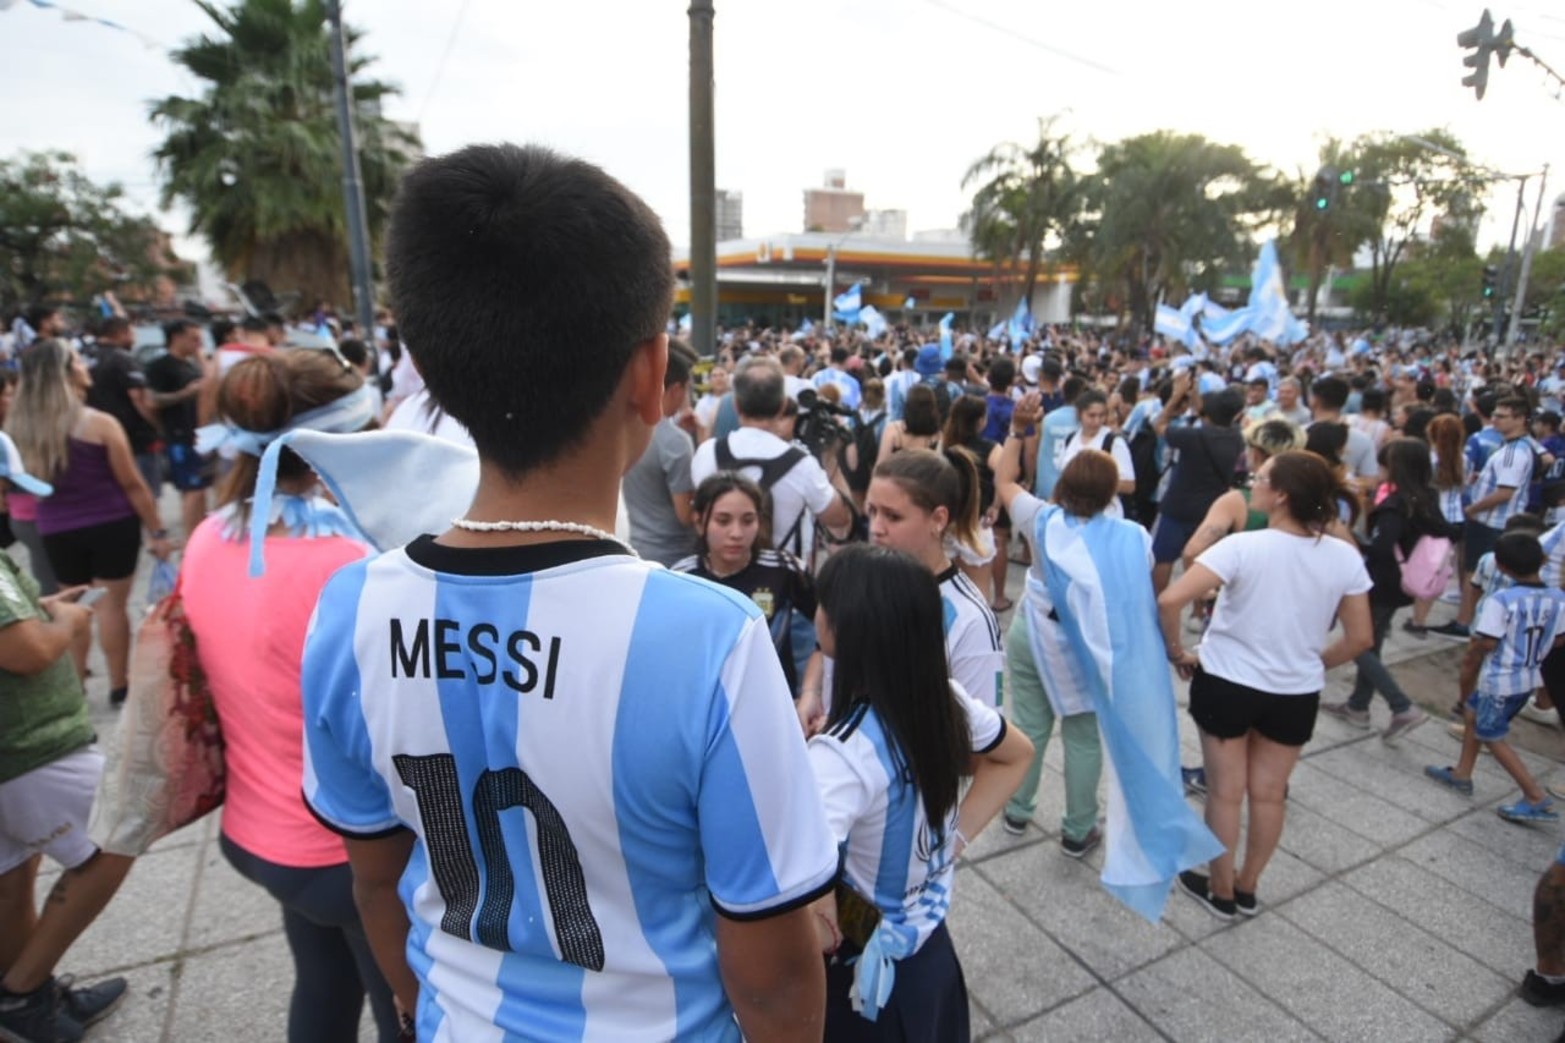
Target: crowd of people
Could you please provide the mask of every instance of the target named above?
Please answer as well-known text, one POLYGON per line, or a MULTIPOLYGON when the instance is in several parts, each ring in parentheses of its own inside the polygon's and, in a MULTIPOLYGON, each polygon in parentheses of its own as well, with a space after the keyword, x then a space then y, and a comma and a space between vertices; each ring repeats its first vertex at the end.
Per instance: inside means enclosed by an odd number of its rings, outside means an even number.
MULTIPOLYGON (((993 819, 1017 836, 1034 828, 1045 748, 1057 724, 1065 758, 1061 854, 1127 859, 1113 816, 1191 815, 1178 851, 1135 856, 1220 920, 1262 914, 1265 870, 1285 831, 1289 777, 1322 712, 1368 731, 1377 692, 1388 706, 1380 738, 1392 743, 1428 719, 1379 658, 1396 622, 1417 638, 1468 642, 1450 716, 1461 745, 1455 764, 1429 766, 1430 782, 1467 794, 1484 746, 1522 791, 1498 813, 1523 825, 1559 821, 1553 800, 1506 741, 1518 713, 1553 721, 1565 692, 1565 439, 1559 435, 1565 352, 1534 350, 1495 361, 1422 331, 1319 335, 1288 350, 1249 340, 1197 352, 1155 339, 1046 326, 1021 341, 900 326, 874 338, 848 328, 729 327, 708 360, 673 334, 668 240, 644 203, 598 168, 541 149, 485 145, 423 162, 405 178, 386 244, 392 314, 360 332, 321 312, 293 325, 265 315, 207 331, 176 320, 153 359, 137 360, 129 321, 112 316, 76 339, 57 310, 28 314, 7 385, 0 462, 10 535, 28 562, 0 556, 0 1033, 34 1043, 78 1040, 122 998, 123 979, 76 986, 54 970, 132 868, 135 857, 99 851, 86 832, 103 765, 83 692, 95 626, 113 706, 130 699, 131 588, 143 551, 179 564, 178 590, 225 740, 227 782, 219 845, 231 865, 277 900, 296 973, 285 1036, 296 1043, 352 1038, 367 1002, 380 1039, 968 1039, 967 990, 946 923, 960 852, 993 819), (469 508, 446 529, 383 549, 361 523, 427 481, 388 458, 372 504, 345 502, 286 441, 295 430, 344 435, 379 430, 455 443, 478 460, 469 508), (1179 766, 1172 677, 1187 680, 1201 763, 1179 766), (45 854, 65 868, 39 916, 32 885, 45 854), (1357 678, 1346 700, 1322 702, 1328 670, 1352 662, 1357 678), (1450 623, 1429 625, 1451 573, 1458 605, 1450 623), (158 513, 164 483, 179 495, 177 534, 158 513), (1152 780, 1106 802, 1099 795, 1139 770, 1152 780), (1203 831, 1183 793, 1204 799, 1203 831)), ((1530 1002, 1565 1004, 1565 904, 1540 902, 1538 964, 1521 985, 1530 1002)), ((1565 848, 1539 890, 1565 888, 1565 848)))

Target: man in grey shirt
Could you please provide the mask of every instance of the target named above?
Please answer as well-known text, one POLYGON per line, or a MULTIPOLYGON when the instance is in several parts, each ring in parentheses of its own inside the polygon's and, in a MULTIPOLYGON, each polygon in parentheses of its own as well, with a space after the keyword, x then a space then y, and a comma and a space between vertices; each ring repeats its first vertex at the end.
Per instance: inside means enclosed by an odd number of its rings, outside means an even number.
POLYGON ((664 419, 654 428, 647 450, 623 479, 622 490, 630 523, 632 547, 644 558, 668 566, 694 553, 697 549, 692 506, 694 487, 690 471, 694 448, 690 435, 675 422, 682 414, 690 415, 689 392, 691 373, 696 357, 692 349, 679 340, 670 339, 663 402, 664 419))
MULTIPOLYGON (((1374 440, 1349 425, 1344 462, 1350 478, 1360 492, 1370 493, 1378 482, 1379 468, 1374 440)), ((1310 393, 1314 423, 1344 423, 1341 413, 1348 397, 1349 387, 1340 377, 1326 376, 1313 381, 1310 393)))

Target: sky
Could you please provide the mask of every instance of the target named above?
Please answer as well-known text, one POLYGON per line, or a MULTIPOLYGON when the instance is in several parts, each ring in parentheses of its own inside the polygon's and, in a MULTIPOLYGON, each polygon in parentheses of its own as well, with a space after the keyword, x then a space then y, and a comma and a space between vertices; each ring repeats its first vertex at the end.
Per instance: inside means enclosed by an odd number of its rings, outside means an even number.
MULTIPOLYGON (((716 185, 743 192, 746 236, 802 231, 802 191, 838 167, 871 208, 906 209, 911 230, 953 228, 967 203, 961 179, 972 162, 999 142, 1036 140, 1038 118, 1058 114, 1058 126, 1086 145, 1166 128, 1243 146, 1254 159, 1287 172, 1314 171, 1323 139, 1443 127, 1462 140, 1475 160, 1506 173, 1536 172, 1552 162, 1547 201, 1565 194, 1565 104, 1532 66, 1518 57, 1492 72, 1484 101, 1459 84, 1464 70, 1454 36, 1478 21, 1480 0, 1315 0, 1290 6, 1219 0, 1196 3, 1114 0, 1067 4, 1021 0, 715 0, 716 185)), ((516 0, 346 0, 345 18, 365 34, 361 50, 379 57, 372 74, 403 89, 384 111, 395 119, 416 120, 431 154, 485 141, 540 142, 593 160, 641 194, 663 218, 676 245, 688 237, 688 21, 685 0, 611 0, 574 4, 516 0)), ((94 179, 122 181, 133 209, 157 215, 186 258, 203 255, 182 212, 158 212, 156 173, 149 156, 161 137, 146 115, 150 99, 196 92, 198 82, 136 36, 12 0, 0 14, 6 64, 0 155, 45 148, 73 152, 94 179)), ((118 21, 168 48, 192 37, 210 24, 190 0, 62 0, 74 12, 118 21)), ((1565 9, 1554 0, 1496 0, 1495 20, 1513 19, 1517 40, 1565 72, 1565 9)), ((1514 181, 1492 194, 1480 234, 1480 247, 1508 238, 1515 201, 1514 181)), ((1528 222, 1539 183, 1528 182, 1528 222)))

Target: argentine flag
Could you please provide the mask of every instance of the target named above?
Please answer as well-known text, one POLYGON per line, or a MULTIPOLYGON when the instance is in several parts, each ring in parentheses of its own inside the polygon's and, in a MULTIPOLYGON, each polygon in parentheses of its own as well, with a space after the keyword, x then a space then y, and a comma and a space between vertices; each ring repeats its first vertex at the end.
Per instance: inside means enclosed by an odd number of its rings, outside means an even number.
POLYGON ((1248 306, 1252 316, 1249 332, 1286 347, 1303 340, 1309 334, 1306 324, 1294 317, 1289 307, 1276 252, 1275 241, 1267 241, 1261 248, 1252 275, 1248 306))
POLYGON ((1177 873, 1216 858, 1225 849, 1185 801, 1179 770, 1179 740, 1175 700, 1150 577, 1150 537, 1138 524, 1101 515, 1083 520, 1049 504, 1040 513, 1034 529, 1035 560, 1042 563, 1043 581, 1029 569, 1024 609, 1030 645, 1047 694, 1059 715, 1094 712, 1106 752, 1107 813, 1106 854, 1101 880, 1108 892, 1149 921, 1159 920, 1177 873))
POLYGON ((888 329, 888 323, 877 309, 872 306, 864 306, 859 312, 858 321, 865 325, 870 339, 878 339, 888 329))
POLYGON ((953 335, 951 328, 954 317, 954 313, 947 312, 939 322, 939 339, 941 358, 949 361, 954 351, 953 335))
POLYGON ((1030 306, 1028 300, 1024 297, 1018 301, 1015 311, 1008 323, 1008 330, 1010 337, 1013 351, 1019 351, 1034 328, 1033 319, 1030 312, 1030 306))
POLYGON ((858 322, 862 305, 860 284, 854 284, 850 289, 835 298, 833 302, 835 320, 851 324, 858 322))

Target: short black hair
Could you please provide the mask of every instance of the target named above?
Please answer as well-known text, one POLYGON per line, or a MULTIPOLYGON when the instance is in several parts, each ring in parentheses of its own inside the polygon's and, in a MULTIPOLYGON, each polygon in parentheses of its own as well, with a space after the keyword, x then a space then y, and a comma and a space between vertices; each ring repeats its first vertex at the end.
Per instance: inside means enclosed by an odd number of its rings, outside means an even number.
POLYGON ((618 387, 637 346, 662 334, 671 310, 674 281, 669 240, 658 218, 644 201, 596 166, 539 146, 477 145, 421 162, 404 176, 391 216, 386 245, 386 273, 402 337, 437 405, 467 428, 482 456, 513 476, 550 462, 581 441, 618 387))
POLYGON ((1324 376, 1314 381, 1310 388, 1310 396, 1317 399, 1327 408, 1334 411, 1340 411, 1346 403, 1349 392, 1347 384, 1336 376, 1324 376))
POLYGON ((338 352, 353 366, 363 368, 368 361, 369 356, 367 347, 362 340, 349 337, 340 341, 337 346, 338 352))
POLYGON ((1238 392, 1232 388, 1226 388, 1219 391, 1208 392, 1202 398, 1202 413, 1206 420, 1216 427, 1230 427, 1245 407, 1243 400, 1238 392))
POLYGON ((677 384, 688 384, 698 357, 694 349, 683 340, 671 338, 669 342, 667 366, 664 379, 664 389, 670 388, 677 384))
POLYGON ((166 344, 189 329, 194 328, 196 324, 188 320, 182 319, 174 319, 164 324, 162 328, 166 344))
POLYGON ((1507 573, 1520 578, 1535 575, 1541 567, 1545 556, 1539 540, 1533 533, 1519 532, 1504 532, 1496 541, 1494 551, 1496 564, 1507 573))
POLYGON ((240 328, 247 333, 265 333, 269 328, 269 323, 264 317, 256 315, 248 315, 240 322, 240 328))

